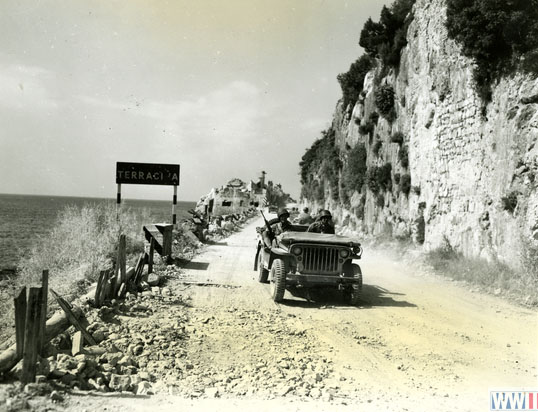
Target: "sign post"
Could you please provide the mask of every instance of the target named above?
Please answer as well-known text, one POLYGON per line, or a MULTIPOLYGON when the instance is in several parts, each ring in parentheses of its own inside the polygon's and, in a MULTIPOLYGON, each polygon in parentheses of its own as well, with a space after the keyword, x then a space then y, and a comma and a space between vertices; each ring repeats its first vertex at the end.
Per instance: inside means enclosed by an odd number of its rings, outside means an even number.
POLYGON ((177 195, 177 185, 174 185, 173 203, 172 206, 172 224, 176 224, 176 213, 177 195))
POLYGON ((117 208, 121 203, 121 184, 134 184, 163 185, 174 186, 174 190, 172 210, 172 223, 176 224, 176 212, 175 208, 177 203, 177 186, 179 185, 180 171, 180 164, 165 164, 137 163, 117 162, 116 169, 117 197, 117 208))

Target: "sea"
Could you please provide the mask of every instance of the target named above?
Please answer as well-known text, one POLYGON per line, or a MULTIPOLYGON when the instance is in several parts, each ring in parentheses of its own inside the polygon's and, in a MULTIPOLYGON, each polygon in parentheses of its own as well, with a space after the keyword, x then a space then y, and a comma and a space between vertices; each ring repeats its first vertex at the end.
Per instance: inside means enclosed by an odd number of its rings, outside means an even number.
MULTIPOLYGON (((116 199, 77 197, 69 197, 37 195, 0 194, 0 270, 14 270, 21 257, 29 251, 35 238, 49 233, 55 224, 59 212, 68 206, 81 207, 85 205, 115 204, 116 199)), ((172 216, 172 201, 129 199, 122 199, 122 204, 135 212, 146 209, 152 221, 147 223, 171 222, 172 216)), ((195 202, 177 202, 176 213, 178 222, 185 218, 190 216, 187 211, 195 207, 195 202)))

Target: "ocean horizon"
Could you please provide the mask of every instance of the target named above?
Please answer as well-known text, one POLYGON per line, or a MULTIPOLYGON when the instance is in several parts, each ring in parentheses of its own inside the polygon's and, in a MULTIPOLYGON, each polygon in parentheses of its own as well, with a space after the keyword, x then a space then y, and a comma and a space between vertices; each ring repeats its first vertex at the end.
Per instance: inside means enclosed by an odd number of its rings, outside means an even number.
MULTIPOLYGON (((35 237, 47 235, 53 227, 59 213, 67 206, 81 207, 87 205, 116 204, 116 198, 39 195, 0 194, 0 269, 14 269, 21 258, 31 249, 35 237)), ((147 223, 172 222, 172 200, 157 200, 122 198, 122 205, 136 211, 148 210, 152 222, 147 223)), ((195 207, 196 201, 178 201, 176 212, 178 222, 189 216, 188 210, 195 207)))

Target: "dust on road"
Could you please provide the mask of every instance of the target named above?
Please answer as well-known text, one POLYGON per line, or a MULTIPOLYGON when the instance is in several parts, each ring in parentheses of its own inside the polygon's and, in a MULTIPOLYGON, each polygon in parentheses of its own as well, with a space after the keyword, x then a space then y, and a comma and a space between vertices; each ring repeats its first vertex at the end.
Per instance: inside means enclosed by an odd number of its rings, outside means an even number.
POLYGON ((262 222, 253 221, 244 230, 217 244, 211 245, 168 283, 173 295, 182 297, 180 303, 158 306, 148 318, 126 318, 121 320, 130 335, 147 339, 149 333, 159 337, 155 359, 150 359, 146 366, 156 377, 156 395, 149 397, 70 396, 65 407, 69 410, 171 410, 235 410, 239 408, 263 410, 407 410, 470 411, 489 410, 489 388, 538 388, 538 312, 509 304, 498 298, 471 292, 467 288, 425 273, 368 249, 360 263, 364 275, 363 304, 359 308, 347 306, 334 294, 328 293, 315 303, 292 297, 287 291, 283 304, 275 304, 270 298, 269 285, 258 283, 253 268, 255 249, 255 227, 262 222))

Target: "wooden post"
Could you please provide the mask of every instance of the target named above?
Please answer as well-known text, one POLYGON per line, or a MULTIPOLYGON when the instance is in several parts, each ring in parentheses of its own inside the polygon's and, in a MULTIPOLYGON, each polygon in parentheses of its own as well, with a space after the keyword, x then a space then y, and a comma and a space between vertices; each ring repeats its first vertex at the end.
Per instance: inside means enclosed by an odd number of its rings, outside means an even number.
POLYGON ((82 332, 82 334, 87 341, 92 345, 96 345, 96 342, 92 336, 84 327, 74 314, 71 309, 71 305, 67 302, 61 297, 51 288, 51 293, 55 298, 59 305, 66 314, 68 319, 73 326, 77 329, 82 332))
POLYGON ((138 284, 139 280, 139 276, 140 276, 143 269, 144 263, 144 254, 140 254, 139 258, 135 267, 135 272, 133 276, 132 281, 135 285, 138 284))
POLYGON ((112 282, 115 281, 115 276, 114 271, 109 269, 105 272, 105 276, 101 290, 100 299, 101 305, 106 299, 111 299, 112 295, 113 287, 112 282))
POLYGON ((16 350, 18 359, 21 359, 23 357, 24 345, 24 341, 25 327, 27 306, 26 287, 23 287, 20 292, 18 296, 14 299, 15 311, 16 342, 16 350))
POLYGON ((117 258, 115 270, 115 279, 113 283, 112 297, 115 298, 117 295, 120 287, 123 282, 125 282, 126 276, 126 236, 122 233, 119 238, 117 258))
POLYGON ((117 192, 116 211, 116 217, 119 222, 119 213, 121 205, 121 183, 118 183, 117 186, 117 192))
MULTIPOLYGON (((70 324, 64 311, 55 314, 47 321, 45 339, 47 342, 69 327, 70 324)), ((18 357, 17 350, 17 345, 14 344, 0 354, 0 375, 10 370, 19 362, 22 357, 18 357)), ((79 307, 74 307, 73 312, 76 318, 82 316, 82 311, 79 307)))
POLYGON ((120 284, 116 286, 117 290, 121 284, 126 282, 126 235, 122 234, 119 239, 118 262, 120 279, 119 283, 120 284))
POLYGON ((100 308, 102 304, 101 296, 102 294, 102 288, 103 288, 106 281, 106 271, 101 271, 98 280, 97 285, 95 290, 95 294, 94 301, 95 307, 100 308))
POLYGON ((38 345, 39 351, 42 356, 44 355, 45 345, 44 335, 45 333, 47 316, 48 294, 48 286, 49 270, 43 270, 42 275, 42 283, 41 306, 41 317, 39 331, 39 338, 38 345))
POLYGON ((176 225, 176 214, 177 196, 177 185, 174 185, 173 203, 172 206, 172 224, 176 225))
POLYGON ((81 331, 77 331, 73 336, 72 343, 72 356, 75 356, 83 351, 83 347, 84 338, 81 331))
POLYGON ((37 356, 39 351, 38 344, 40 332, 41 313, 42 303, 42 288, 30 288, 29 293, 26 317, 23 358, 23 365, 21 377, 21 382, 25 384, 36 381, 35 380, 37 356))
POLYGON ((153 272, 154 245, 154 238, 152 237, 150 241, 150 245, 148 263, 148 274, 153 272))

